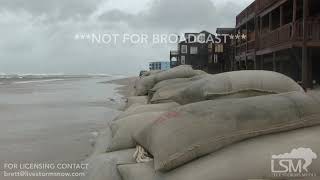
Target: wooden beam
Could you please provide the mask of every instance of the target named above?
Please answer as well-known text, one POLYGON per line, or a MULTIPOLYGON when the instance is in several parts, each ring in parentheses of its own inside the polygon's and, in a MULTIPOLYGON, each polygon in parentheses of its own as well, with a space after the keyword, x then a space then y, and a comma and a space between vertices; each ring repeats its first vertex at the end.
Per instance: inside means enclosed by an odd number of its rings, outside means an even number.
POLYGON ((272 67, 273 71, 277 72, 275 71, 277 71, 276 64, 276 52, 273 52, 272 55, 272 67))
POLYGON ((280 27, 283 26, 283 5, 281 5, 280 8, 280 27))
POLYGON ((311 88, 312 84, 312 81, 310 84, 310 79, 308 71, 309 69, 308 50, 306 43, 307 43, 308 37, 308 30, 307 21, 309 6, 309 0, 303 0, 303 37, 302 56, 302 84, 304 88, 311 88))
POLYGON ((293 0, 293 15, 292 22, 295 22, 296 21, 297 11, 297 0, 293 0))
POLYGON ((261 67, 260 67, 262 71, 263 69, 264 71, 264 55, 261 55, 261 63, 260 61, 261 65, 260 63, 261 67))
POLYGON ((272 12, 270 12, 269 17, 269 33, 272 29, 272 12))

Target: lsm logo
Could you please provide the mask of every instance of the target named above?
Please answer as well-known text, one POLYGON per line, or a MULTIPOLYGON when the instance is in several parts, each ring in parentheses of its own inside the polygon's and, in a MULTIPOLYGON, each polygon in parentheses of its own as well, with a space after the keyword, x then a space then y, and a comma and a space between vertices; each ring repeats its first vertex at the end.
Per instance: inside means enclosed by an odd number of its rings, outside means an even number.
POLYGON ((309 172, 308 167, 312 164, 312 160, 317 159, 317 154, 313 152, 310 148, 299 148, 297 149, 293 149, 290 153, 286 153, 277 155, 272 155, 271 163, 271 167, 272 175, 278 177, 305 177, 316 176, 316 174, 311 172, 309 172))

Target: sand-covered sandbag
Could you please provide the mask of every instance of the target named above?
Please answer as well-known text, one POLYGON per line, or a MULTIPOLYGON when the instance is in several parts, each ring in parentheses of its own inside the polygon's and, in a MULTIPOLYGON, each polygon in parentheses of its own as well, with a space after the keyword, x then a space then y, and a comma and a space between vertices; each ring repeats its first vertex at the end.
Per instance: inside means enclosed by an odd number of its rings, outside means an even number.
POLYGON ((148 97, 146 96, 130 96, 132 97, 128 97, 126 101, 127 101, 125 106, 124 109, 128 109, 131 106, 135 104, 136 105, 144 105, 148 103, 148 97))
POLYGON ((134 148, 136 146, 136 142, 133 139, 133 134, 139 132, 149 125, 153 123, 163 112, 146 112, 144 113, 138 114, 126 117, 117 121, 112 122, 110 126, 111 127, 112 137, 110 145, 107 151, 109 152, 124 149, 134 148))
POLYGON ((177 84, 183 83, 184 82, 189 81, 190 78, 176 78, 174 79, 170 79, 162 81, 156 84, 150 91, 157 91, 159 89, 170 86, 177 84))
POLYGON ((142 73, 142 76, 148 76, 156 74, 163 71, 164 70, 153 70, 149 71, 146 71, 142 73))
POLYGON ((136 141, 150 152, 154 157, 156 170, 170 170, 184 164, 201 156, 208 154, 233 143, 249 138, 267 134, 291 130, 320 124, 320 104, 312 98, 301 92, 293 92, 289 93, 237 99, 220 100, 216 101, 212 100, 181 106, 158 119, 155 123, 143 130, 140 134, 134 135, 136 141))
POLYGON ((235 98, 248 97, 260 95, 272 94, 289 92, 296 91, 303 92, 303 90, 295 81, 288 77, 282 74, 275 72, 269 71, 265 71, 250 70, 246 71, 237 71, 224 73, 213 75, 209 75, 199 80, 193 82, 184 90, 179 92, 171 98, 180 104, 186 104, 206 100, 210 100, 222 98, 235 98))
POLYGON ((207 76, 208 75, 204 74, 202 75, 198 75, 191 78, 184 78, 174 79, 163 81, 160 82, 155 85, 154 88, 149 91, 149 102, 152 104, 162 103, 169 102, 174 102, 173 100, 173 96, 174 96, 185 89, 194 81, 196 81, 203 78, 207 76))
POLYGON ((88 164, 88 169, 85 170, 85 176, 80 177, 80 180, 122 180, 120 175, 117 169, 117 165, 135 163, 133 156, 135 149, 127 149, 129 150, 118 151, 116 152, 106 153, 91 157, 85 161, 84 160, 84 164, 88 164))
POLYGON ((135 86, 136 90, 136 95, 140 96, 142 95, 146 95, 148 92, 148 90, 152 89, 155 84, 161 81, 168 80, 168 79, 185 78, 193 77, 194 76, 198 74, 193 70, 191 66, 187 65, 183 65, 171 69, 154 74, 146 77, 142 77, 138 80, 137 81, 135 86))
POLYGON ((176 107, 180 105, 174 102, 169 102, 171 103, 154 104, 138 105, 137 105, 129 107, 127 110, 122 113, 116 118, 117 120, 132 115, 147 112, 151 112, 166 111, 176 107))
POLYGON ((206 71, 198 70, 194 70, 196 75, 204 75, 209 73, 204 72, 206 71))
POLYGON ((95 141, 93 151, 91 155, 92 156, 94 156, 107 152, 107 151, 111 145, 111 140, 112 134, 111 130, 109 126, 108 125, 105 129, 100 131, 98 136, 95 141))
MULTIPOLYGON (((293 159, 294 166, 296 167, 298 159, 302 159, 301 163, 302 173, 320 175, 320 158, 318 157, 320 153, 320 126, 305 128, 292 131, 257 137, 232 145, 184 165, 171 171, 163 173, 154 170, 152 162, 126 165, 119 165, 118 168, 123 180, 236 180, 259 179, 278 179, 285 180, 297 179, 290 176, 276 177, 273 175, 271 170, 272 156, 280 157, 278 155, 294 155, 287 159, 293 159), (307 167, 308 173, 303 169, 304 165, 308 165, 307 167), (298 158, 295 161, 292 157, 298 158), (308 162, 311 162, 310 166, 308 162)), ((318 180, 319 177, 296 177, 300 180, 304 179, 311 180, 318 180)), ((278 159, 274 159, 275 170, 280 170, 278 159)))
POLYGON ((168 80, 166 81, 169 81, 164 84, 161 84, 162 82, 166 82, 164 81, 159 82, 161 83, 156 84, 154 88, 152 90, 151 89, 152 95, 151 99, 149 96, 150 102, 150 103, 154 104, 158 103, 173 102, 173 98, 172 97, 185 89, 194 81, 204 78, 207 75, 200 75, 189 78, 172 79, 172 81, 168 80), (154 92, 153 93, 152 91, 156 91, 154 92))

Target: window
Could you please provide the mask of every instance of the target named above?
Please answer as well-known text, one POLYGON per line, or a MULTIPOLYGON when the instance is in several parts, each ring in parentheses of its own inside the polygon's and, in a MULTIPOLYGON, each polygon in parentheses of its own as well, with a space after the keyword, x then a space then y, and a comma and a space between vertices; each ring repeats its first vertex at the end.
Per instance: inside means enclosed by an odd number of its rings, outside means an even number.
POLYGON ((214 54, 214 60, 213 60, 215 64, 218 63, 218 55, 216 54, 214 54))
POLYGON ((223 45, 221 44, 217 44, 215 47, 215 52, 218 53, 223 53, 223 45))
POLYGON ((181 56, 181 65, 184 65, 185 63, 185 56, 181 56))
POLYGON ((181 45, 181 53, 182 53, 186 54, 187 52, 187 45, 181 45))
POLYGON ((190 47, 190 54, 198 54, 198 47, 190 47))
POLYGON ((211 64, 212 64, 213 60, 213 55, 211 53, 208 57, 208 63, 211 64))

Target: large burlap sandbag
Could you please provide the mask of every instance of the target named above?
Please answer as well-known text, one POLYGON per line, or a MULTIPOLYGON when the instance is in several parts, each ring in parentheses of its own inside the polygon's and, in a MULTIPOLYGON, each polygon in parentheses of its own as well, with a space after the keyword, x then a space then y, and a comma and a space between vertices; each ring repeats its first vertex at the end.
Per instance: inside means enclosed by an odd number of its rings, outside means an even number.
POLYGON ((138 105, 132 106, 122 113, 115 119, 121 119, 131 115, 147 112, 151 112, 166 111, 176 107, 180 105, 174 102, 171 102, 169 103, 156 104, 138 105))
POLYGON ((135 140, 149 151, 154 157, 156 170, 170 170, 186 163, 201 156, 208 154, 233 143, 249 138, 267 134, 290 130, 320 124, 320 112, 319 103, 304 93, 298 92, 292 92, 290 93, 253 97, 241 99, 234 99, 214 101, 207 101, 181 106, 158 119, 153 125, 143 130, 140 134, 134 135, 135 140))
POLYGON ((154 87, 149 91, 154 91, 154 92, 158 90, 159 89, 170 86, 181 83, 185 82, 189 80, 189 78, 176 78, 174 79, 170 79, 162 81, 154 85, 154 87))
POLYGON ((136 144, 132 137, 134 133, 138 133, 146 127, 154 122, 156 118, 160 116, 163 112, 145 112, 147 113, 143 113, 130 116, 127 117, 111 123, 110 128, 111 126, 112 137, 110 146, 109 146, 107 151, 109 152, 124 149, 135 148, 136 144))
POLYGON ((109 126, 103 130, 99 133, 99 135, 95 141, 94 147, 93 150, 93 154, 92 152, 91 156, 94 156, 107 152, 111 145, 111 141, 112 133, 110 128, 109 126))
POLYGON ((150 70, 152 71, 147 71, 142 73, 142 76, 148 76, 156 74, 163 71, 164 70, 150 70))
MULTIPOLYGON (((320 174, 320 157, 319 159, 320 151, 320 126, 316 126, 297 130, 258 137, 237 143, 184 165, 169 172, 164 173, 154 170, 152 162, 146 163, 122 165, 118 165, 118 169, 123 179, 124 180, 236 180, 259 179, 276 179, 287 180, 291 179, 298 180, 318 180, 319 177, 303 177, 293 178, 287 176, 285 177, 276 177, 272 174, 271 167, 272 155, 283 155, 287 153, 291 154, 294 149, 301 153, 295 158, 302 159, 302 167, 306 163, 305 159, 311 162, 310 166, 307 167, 308 173, 312 173, 318 175, 320 174), (317 159, 313 159, 317 156, 317 159)), ((278 162, 275 158, 275 170, 279 170, 277 166, 278 162)), ((295 167, 297 162, 298 161, 293 161, 295 167)), ((302 173, 307 173, 306 171, 302 169, 302 173)))
POLYGON ((95 156, 90 157, 90 158, 85 161, 84 160, 84 164, 88 164, 88 169, 84 170, 85 175, 79 179, 84 180, 122 180, 117 169, 117 165, 135 163, 133 156, 135 149, 128 149, 130 150, 126 150, 108 153, 102 154, 95 156))
POLYGON ((125 110, 129 108, 130 106, 135 105, 144 105, 148 103, 148 99, 147 96, 131 96, 133 97, 128 97, 127 100, 125 107, 122 109, 126 109, 125 110))
POLYGON ((173 102, 173 98, 172 97, 185 89, 194 81, 196 81, 203 78, 207 76, 206 74, 202 75, 198 75, 191 78, 184 78, 174 79, 163 81, 160 82, 155 85, 154 88, 149 91, 149 95, 150 103, 154 104, 158 103, 173 102), (151 97, 150 95, 151 93, 151 97))
POLYGON ((145 77, 143 77, 138 80, 137 81, 135 86, 136 90, 135 94, 139 96, 144 95, 148 94, 148 90, 152 89, 155 84, 161 81, 170 79, 181 78, 188 78, 197 75, 197 72, 194 71, 191 66, 185 65, 183 65, 164 71, 145 77))
POLYGON ((296 91, 303 92, 303 90, 295 81, 288 77, 282 74, 276 72, 268 71, 261 71, 252 70, 248 71, 237 71, 224 73, 213 75, 209 75, 199 80, 193 82, 184 90, 179 92, 171 98, 180 104, 186 104, 206 100, 210 100, 222 98, 230 98, 249 97, 253 96, 270 94, 281 93, 296 91))
POLYGON ((196 75, 203 75, 208 74, 204 71, 200 70, 194 70, 196 75))

